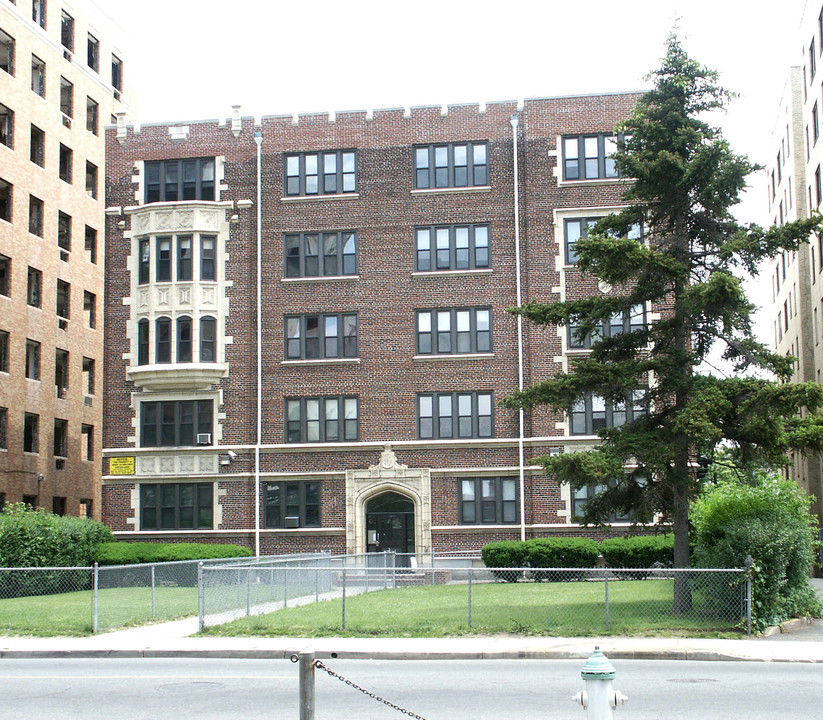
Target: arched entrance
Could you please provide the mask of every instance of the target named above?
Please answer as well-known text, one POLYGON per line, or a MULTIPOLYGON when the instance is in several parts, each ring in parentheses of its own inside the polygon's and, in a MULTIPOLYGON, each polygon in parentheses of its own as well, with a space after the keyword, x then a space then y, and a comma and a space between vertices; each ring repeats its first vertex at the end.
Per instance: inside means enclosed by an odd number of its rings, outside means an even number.
POLYGON ((414 502, 409 498, 396 492, 388 491, 375 496, 368 500, 365 507, 367 538, 367 552, 378 552, 393 551, 404 555, 398 558, 397 565, 408 565, 410 553, 415 553, 414 502))

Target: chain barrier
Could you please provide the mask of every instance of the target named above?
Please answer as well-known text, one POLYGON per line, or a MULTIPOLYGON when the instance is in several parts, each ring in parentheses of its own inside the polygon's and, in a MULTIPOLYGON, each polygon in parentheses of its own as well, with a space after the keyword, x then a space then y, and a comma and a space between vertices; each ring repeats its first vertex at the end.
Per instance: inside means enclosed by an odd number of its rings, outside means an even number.
MULTIPOLYGON (((381 697, 361 687, 352 681, 335 672, 319 660, 314 660, 314 667, 318 668, 347 685, 371 698, 416 720, 426 720, 425 718, 415 713, 381 697)), ((293 663, 297 663, 299 659, 298 654, 293 654, 290 658, 293 663)))

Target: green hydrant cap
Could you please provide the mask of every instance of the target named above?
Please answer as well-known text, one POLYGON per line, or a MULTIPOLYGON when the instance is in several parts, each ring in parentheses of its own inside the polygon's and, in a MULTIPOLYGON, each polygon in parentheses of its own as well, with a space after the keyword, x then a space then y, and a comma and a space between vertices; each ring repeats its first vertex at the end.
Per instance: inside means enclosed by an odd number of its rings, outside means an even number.
POLYGON ((587 680, 613 680, 615 676, 615 669, 609 660, 600 650, 597 645, 594 652, 588 659, 581 672, 582 679, 587 680))

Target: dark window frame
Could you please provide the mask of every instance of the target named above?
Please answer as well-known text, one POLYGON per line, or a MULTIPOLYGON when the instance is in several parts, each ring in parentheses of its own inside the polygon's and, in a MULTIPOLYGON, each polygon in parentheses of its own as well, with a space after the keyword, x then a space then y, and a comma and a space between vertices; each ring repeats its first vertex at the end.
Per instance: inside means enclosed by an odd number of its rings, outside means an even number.
POLYGON ((39 422, 40 416, 35 413, 24 412, 23 451, 27 453, 39 454, 39 422))
POLYGON ((284 320, 284 359, 289 360, 312 360, 357 358, 359 354, 359 318, 357 313, 314 313, 298 315, 285 315, 284 320), (327 321, 332 320, 336 326, 334 335, 328 335, 327 321), (354 335, 346 334, 347 322, 350 329, 353 318, 354 335))
POLYGON ((41 167, 45 167, 45 132, 38 127, 32 124, 30 127, 30 161, 41 167))
POLYGON ((359 167, 357 150, 353 148, 347 149, 292 153, 284 153, 283 159, 284 177, 284 196, 289 197, 310 197, 328 195, 338 195, 357 194, 359 185, 358 181, 359 167), (346 161, 350 157, 352 161, 351 169, 346 169, 346 161), (333 169, 329 167, 329 160, 333 160, 333 169))
POLYGON ((360 437, 359 426, 360 412, 359 397, 351 395, 333 396, 287 397, 284 404, 285 436, 285 443, 358 442, 360 437), (308 416, 308 404, 317 402, 317 419, 308 416), (348 419, 345 414, 347 405, 351 406, 352 400, 356 416, 348 419), (336 417, 329 417, 326 410, 336 404, 336 417), (314 435, 314 424, 316 424, 317 439, 309 437, 314 435), (330 430, 336 429, 336 436, 330 430), (296 408, 296 414, 291 411, 296 408))
POLYGON ((29 380, 41 381, 41 355, 42 347, 40 342, 27 337, 25 351, 25 378, 29 380))
POLYGON ((619 179, 620 175, 609 156, 615 151, 618 142, 627 140, 627 135, 608 133, 588 133, 577 135, 566 135, 561 138, 563 177, 563 181, 575 181, 608 180, 619 179), (596 142, 595 154, 591 153, 591 142, 587 143, 587 140, 596 142), (596 170, 592 167, 591 162, 596 163, 596 170), (574 154, 570 151, 574 148, 574 154))
POLYGON ((421 355, 449 355, 483 353, 493 353, 492 324, 492 306, 424 309, 415 311, 416 343, 416 354, 421 355), (458 324, 461 314, 469 313, 469 330, 460 330, 458 324), (478 329, 478 313, 486 313, 488 322, 485 330, 478 329), (428 315, 428 330, 421 329, 421 322, 428 315), (448 328, 441 329, 444 320, 447 320, 448 328))
POLYGON ((74 84, 61 75, 60 82, 60 107, 62 114, 68 118, 73 118, 74 106, 74 84))
POLYGON ((46 94, 46 62, 32 53, 31 76, 31 90, 37 94, 40 98, 45 98, 46 94))
POLYGON ((99 40, 89 32, 87 38, 87 63, 88 67, 99 74, 100 49, 99 40))
POLYGON ((72 216, 59 210, 58 212, 57 235, 57 239, 58 247, 63 250, 70 251, 72 242, 72 227, 73 221, 72 216))
POLYGON ((454 392, 418 393, 416 401, 418 439, 451 439, 494 438, 494 391, 457 391, 454 392), (460 412, 465 408, 461 406, 465 398, 469 398, 470 406, 468 414, 460 412), (488 403, 488 413, 481 413, 480 402, 488 403), (430 405, 430 413, 425 411, 426 405, 430 405), (443 412, 447 408, 449 412, 443 412), (482 427, 487 424, 487 428, 482 427))
POLYGON ((14 125, 15 113, 11 108, 0 102, 0 145, 4 145, 10 149, 14 150, 14 125))
POLYGON ((603 429, 618 427, 628 422, 632 422, 648 414, 648 401, 645 391, 638 390, 629 394, 622 406, 591 393, 587 393, 574 404, 569 413, 569 434, 575 436, 593 436, 603 429), (620 417, 621 413, 624 417, 621 421, 620 417))
POLYGON ((75 44, 75 23, 73 17, 63 9, 61 12, 61 44, 64 48, 72 53, 74 52, 75 44))
POLYGON ((88 96, 87 95, 86 112, 86 130, 97 136, 99 133, 99 105, 95 100, 88 96))
POLYGON ((297 527, 321 527, 321 483, 316 481, 300 481, 298 482, 266 482, 264 489, 264 528, 287 528, 286 517, 298 517, 297 527))
POLYGON ((140 531, 175 530, 193 530, 214 529, 214 483, 140 483, 140 531), (184 511, 190 509, 191 521, 185 516, 184 511), (189 492, 191 496, 191 503, 187 502, 189 492))
POLYGON ((438 189, 484 187, 488 187, 490 183, 489 160, 489 141, 467 141, 466 142, 436 143, 425 145, 415 145, 413 149, 414 189, 438 189), (483 162, 478 162, 476 150, 482 149, 483 162))
POLYGON ((10 297, 11 293, 12 262, 12 258, 4 255, 0 254, 0 296, 10 297))
POLYGON ((67 457, 68 435, 68 419, 54 418, 53 441, 53 454, 55 458, 61 458, 65 459, 67 457))
POLYGON ((491 232, 489 223, 465 224, 418 226, 414 229, 415 272, 446 272, 460 270, 487 269, 491 267, 491 232))
POLYGON ((459 524, 464 525, 502 525, 517 524, 519 520, 519 494, 517 478, 509 476, 489 477, 462 478, 458 480, 459 524), (507 491, 513 491, 513 497, 506 499, 507 491), (488 483, 491 483, 491 494, 487 493, 488 483))
MULTIPOLYGON (((564 261, 567 266, 572 266, 576 264, 579 258, 576 247, 577 241, 588 237, 588 231, 599 221, 603 219, 609 215, 601 215, 597 216, 575 217, 563 218, 564 261), (574 240, 570 240, 570 227, 575 224, 579 224, 579 233, 574 240)), ((642 240, 644 236, 642 223, 634 223, 626 237, 633 239, 642 240)))
POLYGON ((0 40, 4 49, 3 55, 6 57, 0 57, 0 69, 13 77, 15 74, 15 53, 16 45, 15 38, 0 28, 0 40))
POLYGON ((41 238, 44 236, 44 201, 30 194, 29 199, 29 233, 41 238))
POLYGON ((27 304, 32 307, 42 308, 42 272, 35 268, 29 266, 27 274, 27 304))
POLYGON ((58 175, 61 180, 69 184, 73 183, 73 150, 60 142, 59 151, 58 175))
POLYGON ((589 350, 593 344, 603 338, 616 336, 620 334, 642 331, 647 329, 647 315, 645 305, 635 305, 622 311, 618 322, 617 313, 612 319, 603 322, 594 335, 589 333, 581 339, 577 333, 577 326, 571 324, 567 326, 567 347, 571 350, 589 350), (636 318, 642 318, 639 323, 636 318))
POLYGON ((185 158, 156 161, 146 161, 144 165, 144 203, 148 204, 158 202, 215 201, 217 189, 216 176, 216 162, 214 157, 199 157, 197 158, 185 158), (194 167, 194 178, 193 182, 187 172, 194 167))
POLYGON ((284 235, 283 245, 284 251, 284 277, 289 278, 338 277, 358 275, 358 250, 359 240, 357 232, 353 230, 340 230, 296 233, 288 233, 284 235), (333 244, 333 252, 328 252, 333 244))
MULTIPOLYGON (((597 485, 587 485, 580 488, 571 490, 570 510, 572 519, 578 519, 583 517, 585 506, 594 496, 601 494, 606 491, 611 484, 607 485, 603 484, 597 485)), ((631 514, 619 515, 615 512, 610 512, 606 522, 631 522, 631 514)))
POLYGON ((0 330, 0 372, 8 373, 9 371, 10 332, 4 330, 0 330))
POLYGON ((140 447, 187 447, 198 446, 197 439, 198 434, 208 434, 212 437, 209 445, 214 445, 214 400, 144 401, 140 403, 140 447), (190 439, 191 443, 185 442, 190 439))

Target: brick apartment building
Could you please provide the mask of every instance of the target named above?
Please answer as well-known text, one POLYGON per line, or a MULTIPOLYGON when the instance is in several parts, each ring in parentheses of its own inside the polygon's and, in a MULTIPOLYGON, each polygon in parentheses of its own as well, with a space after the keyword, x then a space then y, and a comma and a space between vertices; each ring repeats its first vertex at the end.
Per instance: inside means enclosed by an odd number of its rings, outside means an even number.
MULTIPOLYGON (((592 488, 572 493, 544 476, 528 459, 540 454, 569 451, 596 443, 596 429, 632 416, 632 404, 610 407, 591 397, 566 416, 541 408, 522 416, 498 405, 522 380, 526 385, 561 371, 587 343, 571 341, 566 328, 522 327, 505 309, 530 300, 560 300, 613 290, 581 275, 575 266, 574 242, 596 218, 619 208, 624 187, 610 160, 615 123, 630 113, 639 95, 628 93, 472 105, 241 119, 238 108, 228 120, 132 126, 122 117, 107 133, 105 388, 103 519, 123 539, 199 540, 245 544, 265 554, 328 548, 334 552, 474 550, 492 540, 584 532, 574 518, 592 488)), ((637 307, 602 328, 614 334, 655 319, 654 308, 637 307)))
POLYGON ((115 23, 91 0, 19 0, 0 3, 0 506, 20 501, 62 514, 100 516, 102 421, 104 185, 105 138, 103 128, 123 105, 124 56, 115 23))

